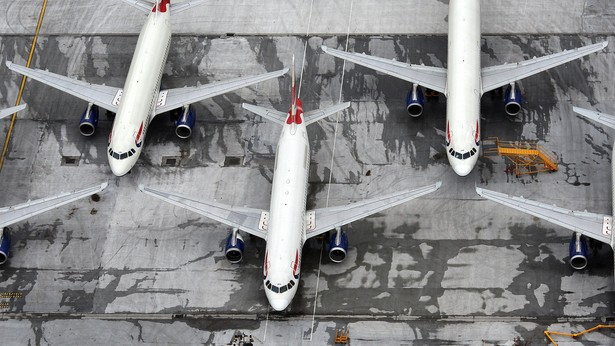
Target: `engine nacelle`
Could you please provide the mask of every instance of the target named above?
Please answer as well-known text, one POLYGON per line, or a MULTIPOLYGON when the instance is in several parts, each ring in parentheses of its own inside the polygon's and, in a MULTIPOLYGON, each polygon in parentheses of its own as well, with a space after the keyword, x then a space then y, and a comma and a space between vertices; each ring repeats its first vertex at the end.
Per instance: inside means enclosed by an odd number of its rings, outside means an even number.
POLYGON ((236 228, 228 237, 226 242, 225 249, 225 255, 228 261, 234 264, 239 262, 242 260, 243 256, 244 249, 245 247, 243 239, 236 228))
POLYGON ((98 124, 99 116, 99 107, 95 105, 90 103, 87 108, 82 115, 80 120, 79 129, 80 133, 85 136, 90 136, 94 134, 98 124))
POLYGON ((421 87, 417 86, 419 85, 414 83, 412 89, 408 92, 406 100, 407 110, 408 114, 413 117, 417 117, 421 115, 423 111, 424 103, 424 95, 421 87))
POLYGON ((8 259, 10 246, 11 242, 10 234, 8 228, 3 228, 5 229, 0 230, 0 265, 5 263, 8 259))
POLYGON ((190 137, 192 132, 192 128, 194 127, 196 119, 196 115, 191 105, 182 107, 182 113, 178 119, 175 123, 176 129, 175 128, 176 135, 180 138, 184 139, 190 137))
POLYGON ((348 248, 348 238, 345 232, 338 228, 333 236, 330 240, 329 245, 329 257, 332 262, 338 263, 342 262, 345 258, 347 254, 348 248))
POLYGON ((572 238, 570 242, 569 251, 570 257, 569 262, 572 268, 579 270, 584 269, 587 265, 588 261, 587 254, 587 243, 585 238, 579 233, 575 233, 572 238))
POLYGON ((505 108, 506 113, 511 116, 515 116, 521 111, 522 97, 521 90, 516 83, 511 83, 507 88, 504 94, 504 98, 505 108))

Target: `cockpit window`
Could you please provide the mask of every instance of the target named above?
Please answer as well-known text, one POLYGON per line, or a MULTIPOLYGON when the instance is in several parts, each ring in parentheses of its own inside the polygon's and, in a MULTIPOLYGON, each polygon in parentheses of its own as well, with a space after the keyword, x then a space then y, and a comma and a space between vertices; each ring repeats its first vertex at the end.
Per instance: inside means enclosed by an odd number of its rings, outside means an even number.
POLYGON ((288 284, 280 286, 273 285, 268 279, 265 283, 265 285, 267 288, 275 293, 283 293, 293 288, 296 284, 295 280, 291 280, 288 284))
POLYGON ((453 156, 458 159, 463 160, 467 159, 473 156, 478 152, 476 148, 472 148, 469 152, 464 153, 456 152, 453 148, 449 148, 448 152, 449 152, 451 156, 453 156))
POLYGON ((129 151, 122 153, 116 152, 111 148, 109 148, 109 155, 118 160, 123 160, 136 154, 136 150, 133 148, 132 147, 129 151))

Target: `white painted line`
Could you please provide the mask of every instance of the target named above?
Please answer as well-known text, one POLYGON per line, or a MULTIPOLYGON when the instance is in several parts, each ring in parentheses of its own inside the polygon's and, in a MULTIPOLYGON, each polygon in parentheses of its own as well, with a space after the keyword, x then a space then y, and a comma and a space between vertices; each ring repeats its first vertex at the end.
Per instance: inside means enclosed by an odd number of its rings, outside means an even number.
MULTIPOLYGON (((325 245, 323 240, 320 254, 315 295, 313 305, 313 309, 312 322, 310 332, 310 342, 312 339, 314 328, 318 294, 320 274, 321 272, 322 255, 325 245)), ((329 180, 327 194, 326 203, 326 207, 329 207, 329 202, 331 183, 333 168, 337 136, 340 112, 337 112, 335 125, 332 152, 332 158, 330 168, 329 180)), ((345 51, 348 51, 348 46, 351 22, 352 13, 353 7, 353 0, 350 0, 350 7, 348 19, 348 23, 346 40, 345 51)), ((346 61, 344 60, 343 64, 340 88, 339 98, 338 102, 342 104, 342 98, 344 75, 346 61)), ((307 47, 307 41, 306 44, 307 47)))
POLYGON ((268 305, 266 317, 266 322, 265 326, 263 339, 263 343, 265 343, 266 339, 268 324, 268 319, 270 308, 270 306, 268 305))
POLYGON ((303 57, 301 67, 300 80, 299 85, 299 89, 297 95, 298 98, 300 98, 301 92, 301 88, 304 70, 306 55, 309 38, 311 22, 313 5, 314 0, 311 0, 310 6, 310 10, 309 14, 307 27, 306 34, 306 41, 304 47, 303 57))

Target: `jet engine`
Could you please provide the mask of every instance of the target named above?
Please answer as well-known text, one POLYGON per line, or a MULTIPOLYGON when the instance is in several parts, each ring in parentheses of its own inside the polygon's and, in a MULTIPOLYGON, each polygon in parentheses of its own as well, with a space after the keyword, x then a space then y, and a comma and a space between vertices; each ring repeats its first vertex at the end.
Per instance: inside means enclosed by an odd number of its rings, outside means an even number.
POLYGON ((348 246, 348 238, 345 232, 344 232, 339 228, 337 228, 334 236, 330 239, 329 244, 329 256, 331 260, 336 263, 342 262, 345 258, 347 254, 348 246))
POLYGON ((243 239, 236 228, 234 229, 227 239, 225 247, 225 253, 226 257, 229 262, 234 264, 239 262, 243 259, 244 243, 243 239))
POLYGON ((575 233, 572 238, 570 242, 569 251, 570 257, 569 262, 572 268, 579 270, 584 269, 587 265, 588 261, 587 256, 587 243, 585 238, 579 233, 575 233))
POLYGON ((181 115, 175 123, 176 128, 175 131, 178 137, 183 139, 187 138, 191 136, 192 128, 194 127, 196 119, 196 115, 191 105, 185 106, 182 109, 181 115))
POLYGON ((98 124, 99 114, 99 107, 91 103, 89 103, 87 108, 82 115, 80 120, 79 129, 81 134, 85 136, 89 136, 93 135, 95 131, 98 124))
POLYGON ((9 232, 8 228, 3 228, 5 229, 0 230, 0 265, 5 263, 6 262, 8 258, 11 241, 9 232))
POLYGON ((521 109, 522 99, 521 91, 519 87, 513 81, 506 89, 504 96, 505 110, 507 114, 511 116, 515 116, 519 113, 521 109))
POLYGON ((412 88, 408 93, 406 99, 407 111, 409 115, 413 117, 417 117, 421 115, 423 111, 424 101, 424 95, 421 87, 417 84, 413 84, 412 88))

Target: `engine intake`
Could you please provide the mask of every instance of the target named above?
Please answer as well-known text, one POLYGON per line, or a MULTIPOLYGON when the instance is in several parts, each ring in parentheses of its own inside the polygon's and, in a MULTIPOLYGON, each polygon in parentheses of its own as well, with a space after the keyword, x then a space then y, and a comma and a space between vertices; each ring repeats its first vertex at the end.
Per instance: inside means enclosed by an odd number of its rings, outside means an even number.
POLYGON ((587 253, 587 243, 585 238, 579 233, 575 233, 572 238, 570 242, 569 251, 570 257, 569 262, 572 268, 579 270, 583 269, 587 266, 588 262, 587 253))
POLYGON ((192 128, 194 127, 196 119, 196 115, 191 105, 182 107, 182 112, 180 118, 175 122, 176 130, 175 128, 176 135, 180 138, 184 139, 190 137, 192 132, 192 128))
POLYGON ((5 263, 8 259, 9 251, 11 242, 10 233, 8 229, 9 228, 3 228, 0 232, 0 265, 5 263))
POLYGON ((336 231, 335 236, 330 239, 329 246, 329 257, 332 262, 339 263, 343 261, 346 257, 348 249, 348 238, 345 232, 338 228, 336 231))
POLYGON ((83 113, 80 120, 79 129, 80 133, 84 136, 91 136, 94 134, 98 124, 99 116, 99 106, 90 103, 86 109, 83 113))
POLYGON ((238 263, 242 260, 243 256, 244 248, 245 248, 243 239, 239 233, 237 229, 234 229, 232 233, 227 237, 225 248, 225 255, 228 261, 233 264, 238 263))
POLYGON ((515 116, 521 111, 522 97, 520 88, 515 83, 511 83, 507 88, 504 95, 505 110, 507 114, 511 116, 515 116))
POLYGON ((408 114, 413 117, 417 117, 421 115, 423 111, 424 103, 424 95, 421 87, 417 84, 413 84, 412 88, 408 93, 406 98, 406 102, 407 110, 408 114))

